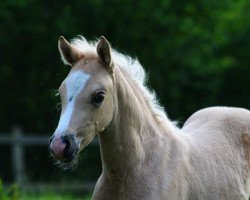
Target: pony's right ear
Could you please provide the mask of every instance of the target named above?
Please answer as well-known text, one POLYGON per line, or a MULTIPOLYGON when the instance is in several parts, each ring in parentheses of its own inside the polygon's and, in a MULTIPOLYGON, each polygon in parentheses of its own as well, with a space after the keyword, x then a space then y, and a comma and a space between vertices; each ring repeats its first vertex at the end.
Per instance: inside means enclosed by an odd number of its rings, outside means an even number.
POLYGON ((84 56, 79 50, 78 50, 73 46, 62 36, 60 36, 58 41, 58 45, 59 51, 61 55, 61 57, 64 63, 68 65, 72 66, 79 60, 85 57, 84 56))

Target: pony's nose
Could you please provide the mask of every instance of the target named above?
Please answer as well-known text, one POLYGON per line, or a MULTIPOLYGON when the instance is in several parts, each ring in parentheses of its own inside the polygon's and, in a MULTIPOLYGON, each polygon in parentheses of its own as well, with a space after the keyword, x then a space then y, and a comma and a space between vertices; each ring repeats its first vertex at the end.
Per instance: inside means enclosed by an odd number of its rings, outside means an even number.
POLYGON ((60 137, 55 136, 51 138, 50 143, 50 150, 55 158, 62 161, 67 162, 68 162, 74 159, 77 154, 78 150, 78 148, 75 141, 74 135, 70 134, 67 134, 67 135, 60 137))

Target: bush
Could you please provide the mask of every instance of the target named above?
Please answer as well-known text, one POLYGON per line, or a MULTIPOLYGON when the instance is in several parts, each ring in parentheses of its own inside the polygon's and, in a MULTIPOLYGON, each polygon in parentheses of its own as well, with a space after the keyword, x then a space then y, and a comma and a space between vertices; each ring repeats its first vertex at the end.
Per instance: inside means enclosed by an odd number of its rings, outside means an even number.
POLYGON ((18 186, 15 184, 6 189, 5 190, 1 179, 0 180, 0 200, 20 200, 20 194, 19 190, 20 191, 18 186))

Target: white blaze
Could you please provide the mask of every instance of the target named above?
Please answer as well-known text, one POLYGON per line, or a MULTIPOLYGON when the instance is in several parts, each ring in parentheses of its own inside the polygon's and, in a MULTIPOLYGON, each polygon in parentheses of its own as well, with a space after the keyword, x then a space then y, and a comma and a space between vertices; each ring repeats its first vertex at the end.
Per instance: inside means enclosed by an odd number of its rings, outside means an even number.
POLYGON ((76 98, 80 93, 85 86, 90 77, 90 75, 85 73, 81 71, 77 71, 73 72, 67 77, 65 81, 66 87, 66 107, 59 121, 58 127, 57 128, 55 132, 55 135, 59 136, 64 133, 67 129, 73 112, 76 98))

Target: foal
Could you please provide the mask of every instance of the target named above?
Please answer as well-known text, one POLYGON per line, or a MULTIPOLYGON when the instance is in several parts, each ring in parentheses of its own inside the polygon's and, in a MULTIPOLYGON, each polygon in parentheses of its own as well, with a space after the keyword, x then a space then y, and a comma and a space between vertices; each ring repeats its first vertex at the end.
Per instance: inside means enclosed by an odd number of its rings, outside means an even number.
POLYGON ((75 163, 79 152, 90 143, 97 133, 99 137, 103 169, 102 173, 96 185, 92 200, 98 200, 225 200, 247 200, 249 196, 250 138, 250 113, 247 109, 222 107, 214 107, 201 110, 192 115, 180 129, 168 119, 164 111, 157 102, 154 96, 145 85, 145 73, 139 62, 112 50, 107 40, 103 37, 96 43, 87 42, 84 38, 76 39, 70 43, 60 36, 59 43, 59 49, 64 63, 72 66, 70 73, 60 86, 59 91, 62 103, 62 110, 60 120, 57 128, 51 139, 50 148, 55 158, 59 160, 64 166, 69 167, 75 163))

